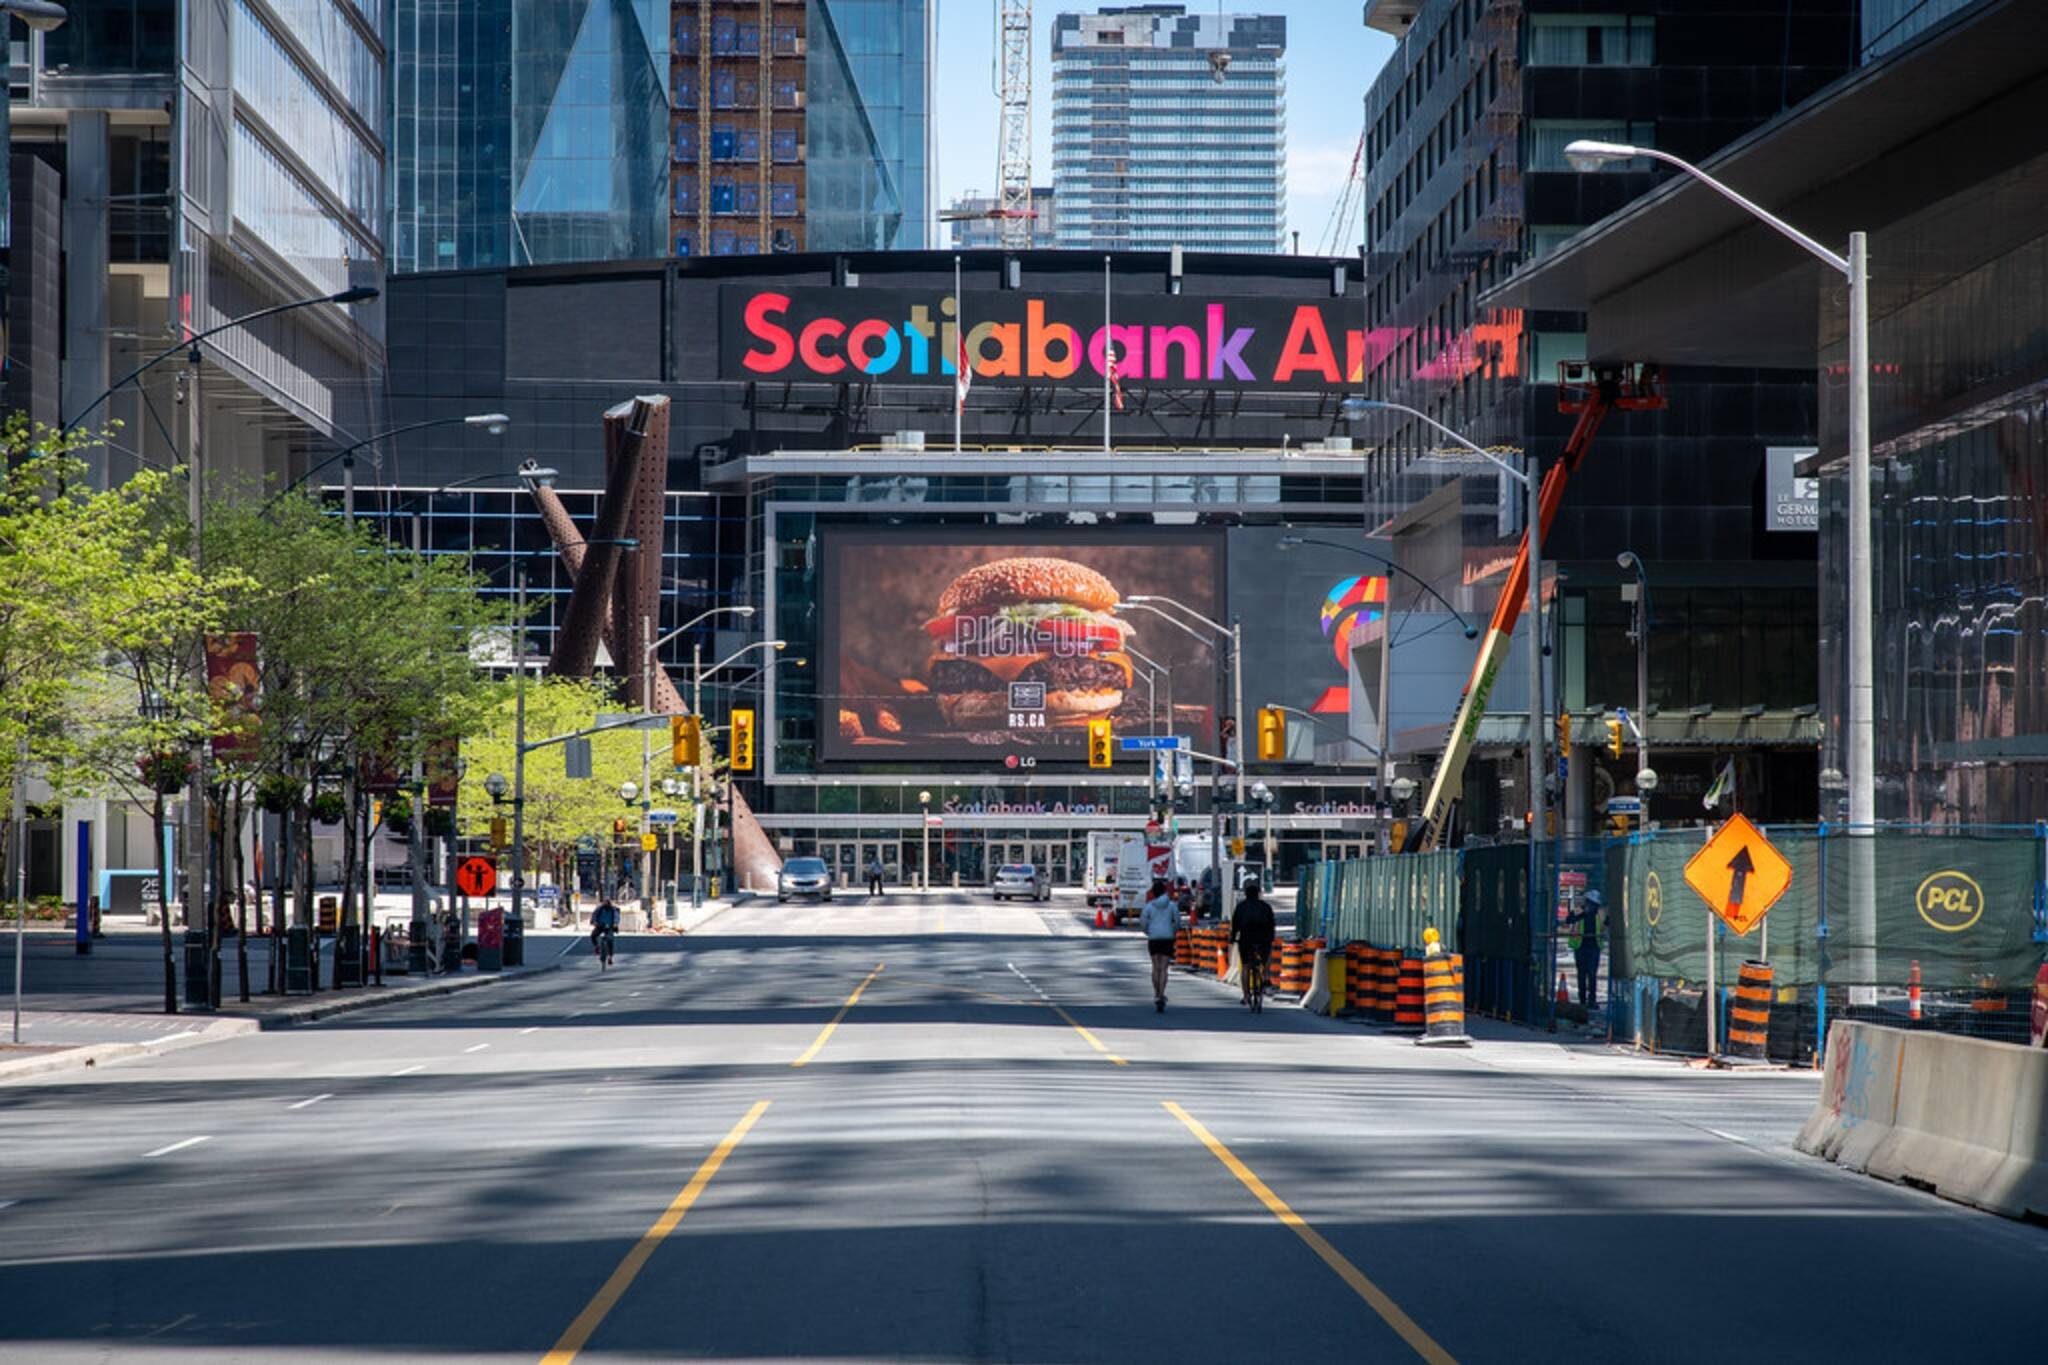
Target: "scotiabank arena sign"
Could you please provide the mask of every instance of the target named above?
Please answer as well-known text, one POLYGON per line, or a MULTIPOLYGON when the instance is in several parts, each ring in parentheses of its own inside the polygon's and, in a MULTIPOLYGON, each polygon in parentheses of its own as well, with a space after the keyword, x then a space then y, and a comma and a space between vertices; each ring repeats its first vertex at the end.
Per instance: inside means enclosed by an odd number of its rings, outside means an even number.
MULTIPOLYGON (((1356 301, 1299 302, 1283 299, 1132 295, 1114 297, 1107 327, 1101 294, 1003 291, 965 294, 965 349, 976 383, 1095 386, 1102 383, 1113 343, 1118 383, 1218 389, 1343 390, 1399 341, 1392 330, 1361 332, 1356 301)), ((721 297, 720 379, 775 382, 952 383, 961 346, 962 307, 950 291, 726 286, 721 297)))

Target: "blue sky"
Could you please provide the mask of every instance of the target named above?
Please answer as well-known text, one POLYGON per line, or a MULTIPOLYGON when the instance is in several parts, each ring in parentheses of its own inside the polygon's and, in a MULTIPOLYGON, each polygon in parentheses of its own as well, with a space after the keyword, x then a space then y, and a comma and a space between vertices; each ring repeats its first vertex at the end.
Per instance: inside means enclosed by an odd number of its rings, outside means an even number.
MULTIPOLYGON (((1270 0, 1257 4, 1226 2, 1225 13, 1283 14, 1289 21, 1287 68, 1290 227, 1300 232, 1303 252, 1319 251, 1357 144, 1364 91, 1393 50, 1393 40, 1363 27, 1359 0, 1270 0)), ((938 28, 935 85, 938 207, 969 191, 994 191, 997 115, 992 71, 995 0, 935 0, 938 28)), ((1034 7, 1034 175, 1037 183, 1050 183, 1050 35, 1054 16, 1061 12, 1091 12, 1101 6, 1069 0, 1036 0, 1034 7)), ((1355 251, 1360 231, 1354 222, 1339 236, 1340 252, 1355 251)), ((1212 12, 1215 0, 1186 0, 1192 13, 1212 12)), ((942 228, 939 245, 951 240, 942 228)))

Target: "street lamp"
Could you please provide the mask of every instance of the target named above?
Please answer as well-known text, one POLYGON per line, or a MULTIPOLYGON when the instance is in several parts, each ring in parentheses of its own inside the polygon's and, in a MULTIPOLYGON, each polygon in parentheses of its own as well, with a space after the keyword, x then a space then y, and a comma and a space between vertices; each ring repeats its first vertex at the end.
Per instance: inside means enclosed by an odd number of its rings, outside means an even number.
POLYGON ((927 789, 921 789, 918 794, 922 815, 921 823, 922 859, 921 889, 924 893, 929 894, 930 876, 930 814, 929 810, 932 793, 927 789))
MULTIPOLYGON (((700 613, 675 629, 658 638, 653 638, 653 617, 643 614, 640 633, 648 640, 641 648, 642 703, 644 709, 651 712, 654 706, 654 660, 658 649, 707 620, 722 614, 751 618, 757 610, 750 605, 716 607, 700 613)), ((698 799, 701 782, 702 761, 700 752, 698 764, 691 771, 692 816, 694 826, 701 822, 698 799)), ((651 780, 652 739, 649 733, 643 729, 643 760, 642 783, 645 787, 651 780)), ((648 812, 643 808, 641 834, 651 833, 648 812)), ((696 887, 693 873, 692 905, 701 905, 701 890, 696 887)), ((651 894, 643 890, 644 909, 652 916, 651 894)), ((692 714, 701 717, 693 702, 692 714)))
POLYGON ((484 788, 494 804, 502 803, 508 789, 508 782, 501 773, 493 772, 484 779, 484 788))
MULTIPOLYGON (((1653 148, 1591 140, 1568 143, 1564 154, 1576 170, 1590 172, 1613 160, 1648 158, 1672 166, 1697 180, 1846 277, 1848 340, 1848 617, 1847 778, 1852 865, 1851 919, 1855 940, 1850 974, 1859 982, 1874 982, 1876 971, 1874 744, 1873 627, 1874 597, 1870 533, 1871 417, 1867 233, 1851 231, 1845 253, 1835 252, 1689 162, 1653 148)), ((1875 1005, 1875 987, 1858 983, 1850 988, 1851 1004, 1875 1005)))
MULTIPOLYGON (((354 520, 354 453, 364 447, 403 434, 436 427, 460 424, 480 429, 493 436, 502 435, 513 421, 507 414, 493 412, 431 419, 401 425, 358 440, 313 465, 266 501, 266 508, 306 482, 321 470, 338 461, 342 461, 344 477, 344 508, 346 518, 354 520)), ((556 471, 536 468, 529 470, 523 467, 520 474, 553 479, 556 471)), ((451 487, 498 475, 493 474, 459 482, 451 487)))
MULTIPOLYGON (((701 640, 693 646, 693 667, 691 713, 702 719, 702 692, 705 679, 757 650, 764 650, 779 653, 787 648, 787 640, 775 639, 750 643, 707 669, 701 662, 701 640)), ((693 805, 692 849, 693 904, 700 904, 703 854, 703 822, 701 804, 693 805)), ((754 607, 717 608, 704 613, 680 629, 687 629, 700 621, 723 611, 751 617, 754 613, 754 607)), ((693 780, 701 769, 701 751, 700 768, 693 772, 693 780)), ((728 788, 733 784, 728 775, 728 788)))
POLYGON ((1651 828, 1649 813, 1650 794, 1656 786, 1657 776, 1651 766, 1648 733, 1650 721, 1648 695, 1648 633, 1650 620, 1649 591, 1646 569, 1640 557, 1633 550, 1625 550, 1616 556, 1618 567, 1633 570, 1636 578, 1636 599, 1631 633, 1637 650, 1637 684, 1638 768, 1636 779, 1643 806, 1640 818, 1644 829, 1651 828))

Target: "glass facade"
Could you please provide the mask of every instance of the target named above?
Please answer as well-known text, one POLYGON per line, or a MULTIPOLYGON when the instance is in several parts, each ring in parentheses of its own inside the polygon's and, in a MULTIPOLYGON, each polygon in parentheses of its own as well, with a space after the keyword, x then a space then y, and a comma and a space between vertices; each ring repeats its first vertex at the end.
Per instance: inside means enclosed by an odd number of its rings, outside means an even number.
POLYGON ((95 0, 91 3, 70 5, 66 23, 44 34, 44 57, 47 68, 66 68, 77 74, 170 72, 177 62, 177 0, 95 0))
MULTIPOLYGON (((1921 263, 1911 296, 1873 318, 1873 563, 1875 567, 1876 805, 1878 818, 1944 825, 2031 823, 2048 807, 2048 382, 2048 335, 2040 326, 2038 301, 2048 294, 2048 239, 2027 233, 1991 234, 1976 227, 2048 175, 2048 157, 2039 157, 2003 177, 1976 185, 1872 238, 1873 257, 1921 263)), ((1839 464, 1823 472, 1822 677, 1828 767, 1847 772, 1840 742, 1846 711, 1841 632, 1847 619, 1847 481, 1839 464)), ((1822 447, 1837 451, 1845 443, 1847 390, 1837 379, 1824 391, 1822 447)), ((1838 340, 1822 354, 1824 373, 1841 376, 1846 348, 1838 340)), ((1840 334, 1839 309, 1822 303, 1824 325, 1840 334)))
POLYGON ((1862 57, 1865 62, 1873 61, 1912 42, 1952 16, 1965 10, 1984 6, 1987 0, 1862 0, 1862 57))
POLYGON ((930 244, 928 117, 931 71, 926 0, 812 0, 807 104, 808 148, 806 247, 815 250, 920 249, 930 244))
POLYGON ((502 266, 511 263, 510 41, 512 0, 396 0, 392 58, 394 96, 392 113, 393 221, 391 244, 394 268, 401 271, 502 266))
POLYGON ((1181 5, 1151 5, 1093 15, 1059 14, 1053 32, 1053 182, 1061 209, 1055 240, 1061 248, 1270 252, 1282 250, 1286 223, 1285 18, 1274 16, 1192 15, 1181 5))

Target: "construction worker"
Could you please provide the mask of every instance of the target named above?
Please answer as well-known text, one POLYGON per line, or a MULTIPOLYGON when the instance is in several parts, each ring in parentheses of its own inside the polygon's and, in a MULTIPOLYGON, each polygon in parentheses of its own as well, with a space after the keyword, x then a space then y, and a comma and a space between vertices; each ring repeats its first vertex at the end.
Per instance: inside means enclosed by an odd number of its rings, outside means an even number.
POLYGON ((1577 970, 1580 1004, 1590 1013, 1595 1005, 1601 949, 1601 917, 1604 910, 1604 894, 1596 889, 1587 892, 1579 910, 1568 918, 1567 925, 1573 929, 1570 939, 1577 970))

